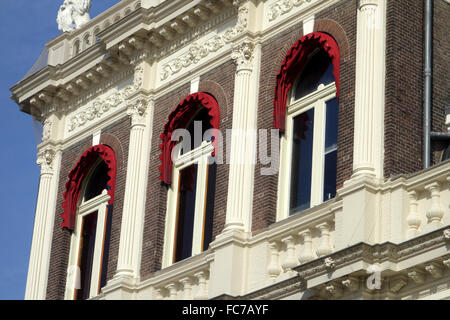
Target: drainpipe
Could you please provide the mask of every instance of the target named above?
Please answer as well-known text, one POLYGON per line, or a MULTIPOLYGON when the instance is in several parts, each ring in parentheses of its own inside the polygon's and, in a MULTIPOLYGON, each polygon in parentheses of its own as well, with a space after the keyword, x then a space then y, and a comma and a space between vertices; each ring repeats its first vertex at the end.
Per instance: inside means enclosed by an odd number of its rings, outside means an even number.
POLYGON ((424 57, 425 61, 424 66, 424 74, 425 78, 424 89, 424 147, 423 151, 424 163, 424 169, 430 168, 431 146, 431 114, 432 92, 432 55, 433 27, 432 23, 433 11, 433 0, 425 0, 425 33, 424 38, 425 44, 425 53, 424 57))

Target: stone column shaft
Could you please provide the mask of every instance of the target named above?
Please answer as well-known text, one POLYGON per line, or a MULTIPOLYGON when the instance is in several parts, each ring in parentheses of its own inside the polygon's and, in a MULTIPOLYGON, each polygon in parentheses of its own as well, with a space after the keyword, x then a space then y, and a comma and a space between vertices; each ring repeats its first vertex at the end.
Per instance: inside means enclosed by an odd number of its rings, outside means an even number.
POLYGON ((46 149, 38 154, 38 163, 41 167, 40 181, 36 208, 32 242, 29 263, 26 289, 25 296, 25 300, 44 300, 46 296, 50 258, 52 234, 53 234, 54 220, 56 206, 57 182, 61 156, 59 151, 57 152, 51 149, 46 149))
POLYGON ((234 47, 232 57, 237 65, 235 80, 235 88, 231 145, 230 171, 226 221, 225 230, 239 230, 247 232, 251 230, 251 215, 252 209, 254 170, 256 151, 257 102, 256 95, 258 77, 255 70, 254 63, 258 63, 259 55, 255 53, 255 45, 249 41, 243 41, 242 43, 234 47))
POLYGON ((356 72, 354 149, 353 176, 368 175, 379 178, 383 177, 384 111, 385 91, 384 87, 385 79, 385 0, 360 0, 357 22, 357 53, 356 72))
POLYGON ((146 188, 149 146, 149 138, 145 136, 150 134, 149 129, 147 126, 148 118, 147 101, 142 98, 131 102, 127 112, 131 119, 131 125, 125 194, 120 241, 118 260, 117 272, 116 276, 122 276, 135 278, 139 278, 141 252, 142 248, 143 229, 145 210, 146 188))

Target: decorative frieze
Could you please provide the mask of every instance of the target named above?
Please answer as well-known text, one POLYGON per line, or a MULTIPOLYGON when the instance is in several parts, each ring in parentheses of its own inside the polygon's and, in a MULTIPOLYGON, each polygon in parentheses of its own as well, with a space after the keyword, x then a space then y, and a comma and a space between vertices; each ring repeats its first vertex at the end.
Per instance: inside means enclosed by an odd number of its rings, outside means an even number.
MULTIPOLYGON (((123 89, 115 92, 106 97, 99 97, 93 101, 90 107, 83 111, 81 111, 70 117, 68 121, 68 131, 71 132, 78 128, 85 126, 88 123, 101 118, 112 109, 116 108, 124 102, 130 96, 142 88, 143 84, 144 68, 142 64, 138 64, 134 70, 134 79, 132 84, 127 86, 123 89)), ((97 73, 90 72, 88 76, 94 81, 98 80, 97 73)))
POLYGON ((279 0, 274 3, 270 5, 267 13, 267 17, 270 23, 280 17, 289 13, 295 9, 295 8, 302 9, 306 7, 310 4, 313 3, 318 2, 318 0, 279 0))
MULTIPOLYGON (((202 43, 196 42, 190 45, 188 50, 180 56, 162 65, 160 75, 160 80, 163 81, 185 69, 193 65, 197 65, 203 60, 211 54, 217 52, 239 35, 243 33, 247 29, 248 21, 248 4, 246 1, 244 4, 234 3, 234 5, 239 6, 238 11, 238 16, 236 25, 228 29, 221 34, 216 35, 202 43)), ((183 22, 189 25, 193 24, 190 14, 183 17, 183 22)))

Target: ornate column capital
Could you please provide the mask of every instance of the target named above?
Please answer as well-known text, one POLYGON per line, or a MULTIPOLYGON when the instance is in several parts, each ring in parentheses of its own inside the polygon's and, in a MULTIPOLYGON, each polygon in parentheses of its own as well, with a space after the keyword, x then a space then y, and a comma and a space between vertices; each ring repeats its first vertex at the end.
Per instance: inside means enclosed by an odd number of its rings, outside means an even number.
POLYGON ((128 102, 127 111, 127 115, 131 117, 132 125, 133 126, 139 125, 141 126, 145 125, 145 120, 147 112, 148 101, 144 98, 139 98, 128 102))
POLYGON ((359 5, 359 9, 362 11, 367 11, 367 10, 371 11, 376 9, 379 5, 380 0, 360 0, 359 5))
POLYGON ((53 174, 53 161, 55 157, 55 151, 51 149, 46 149, 38 153, 38 156, 37 163, 41 168, 41 175, 44 174, 53 174))
POLYGON ((244 40, 244 41, 238 44, 233 47, 232 54, 231 56, 237 66, 237 71, 248 69, 252 70, 252 64, 254 56, 253 53, 254 53, 255 45, 254 43, 248 40, 244 40))

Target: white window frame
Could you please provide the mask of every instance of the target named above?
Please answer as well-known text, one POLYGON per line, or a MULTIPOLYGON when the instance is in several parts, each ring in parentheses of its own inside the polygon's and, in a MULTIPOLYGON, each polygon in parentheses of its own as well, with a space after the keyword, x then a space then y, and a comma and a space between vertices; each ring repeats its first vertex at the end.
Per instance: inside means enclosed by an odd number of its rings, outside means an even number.
POLYGON ((326 102, 336 98, 337 91, 335 82, 326 85, 320 84, 317 90, 299 99, 295 100, 294 91, 296 87, 296 82, 292 87, 286 113, 287 113, 286 126, 285 134, 281 137, 280 154, 280 172, 278 182, 278 192, 277 221, 284 220, 290 216, 291 168, 293 141, 293 119, 297 116, 313 108, 314 108, 314 122, 311 182, 311 191, 310 208, 323 203, 323 198, 325 159, 325 141, 326 119, 326 102))
MULTIPOLYGON (((77 209, 75 228, 71 236, 70 252, 68 265, 65 295, 65 300, 73 300, 75 297, 75 292, 81 281, 80 274, 79 264, 81 244, 81 232, 83 217, 84 217, 97 211, 96 235, 95 237, 94 254, 91 275, 89 299, 98 295, 100 290, 101 271, 103 262, 104 242, 105 242, 108 204, 110 196, 105 188, 101 194, 87 201, 86 202, 84 197, 85 191, 90 178, 94 170, 91 170, 90 174, 86 178, 86 183, 84 183, 81 191, 82 199, 77 209)), ((94 169, 98 165, 98 161, 93 167, 94 169)))
POLYGON ((164 268, 173 264, 174 262, 177 214, 179 201, 180 171, 194 164, 197 164, 197 176, 194 221, 193 239, 192 248, 192 257, 202 252, 204 233, 204 226, 206 210, 207 192, 209 163, 209 159, 214 151, 214 147, 211 142, 203 141, 200 146, 182 155, 179 154, 173 162, 173 168, 172 183, 168 190, 167 208, 165 226, 164 247, 163 254, 162 267, 164 268))

